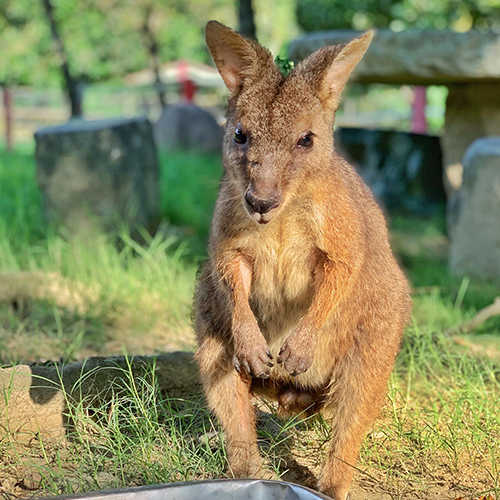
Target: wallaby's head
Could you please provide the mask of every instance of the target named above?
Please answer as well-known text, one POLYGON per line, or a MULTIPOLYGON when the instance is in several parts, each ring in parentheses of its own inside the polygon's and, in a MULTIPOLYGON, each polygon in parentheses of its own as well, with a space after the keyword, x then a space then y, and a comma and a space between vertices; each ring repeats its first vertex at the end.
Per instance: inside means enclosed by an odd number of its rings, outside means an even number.
POLYGON ((333 146, 333 124, 335 111, 338 107, 342 91, 352 71, 364 55, 373 37, 373 32, 368 32, 344 45, 329 46, 316 51, 303 61, 286 77, 282 76, 269 51, 255 42, 244 38, 229 28, 215 21, 210 21, 206 28, 206 41, 217 68, 230 92, 228 112, 223 145, 224 166, 228 175, 228 180, 234 184, 248 213, 256 222, 266 223, 299 193, 305 180, 330 159, 333 146))

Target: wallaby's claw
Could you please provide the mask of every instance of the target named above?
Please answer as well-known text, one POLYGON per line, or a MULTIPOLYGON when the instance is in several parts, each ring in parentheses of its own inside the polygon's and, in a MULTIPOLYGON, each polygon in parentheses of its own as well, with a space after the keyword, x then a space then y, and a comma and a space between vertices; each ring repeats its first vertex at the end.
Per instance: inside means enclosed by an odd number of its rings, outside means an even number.
POLYGON ((277 362, 283 365, 284 367, 290 375, 295 376, 303 373, 308 370, 312 363, 312 356, 310 352, 304 353, 300 352, 300 350, 296 350, 291 347, 289 341, 285 341, 278 354, 277 362))
POLYGON ((267 348, 267 346, 263 349, 260 345, 258 348, 254 347, 252 348, 251 352, 242 352, 236 353, 233 357, 233 363, 235 368, 238 373, 245 371, 247 375, 265 379, 269 378, 270 374, 270 370, 274 365, 270 360, 272 356, 267 348))
POLYGON ((235 354, 233 357, 233 365, 236 371, 240 374, 241 374, 241 366, 237 356, 235 354))

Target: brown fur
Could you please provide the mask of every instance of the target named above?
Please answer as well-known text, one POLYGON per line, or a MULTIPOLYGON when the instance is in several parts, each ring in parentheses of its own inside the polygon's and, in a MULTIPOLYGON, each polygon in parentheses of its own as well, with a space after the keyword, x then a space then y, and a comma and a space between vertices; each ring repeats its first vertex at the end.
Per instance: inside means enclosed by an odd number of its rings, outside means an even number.
POLYGON ((264 473, 257 447, 252 394, 256 391, 278 399, 282 413, 310 409, 321 410, 330 421, 334 434, 318 488, 338 499, 346 499, 362 440, 383 404, 388 379, 410 311, 409 287, 392 254, 384 218, 368 188, 348 163, 334 152, 332 135, 334 114, 347 78, 370 44, 371 32, 343 46, 326 47, 311 55, 286 78, 282 77, 267 50, 213 21, 207 24, 207 44, 231 94, 223 148, 224 172, 212 222, 208 261, 200 274, 195 301, 196 327, 199 345, 197 357, 207 399, 225 430, 231 472, 238 477, 260 476, 264 473), (245 206, 244 195, 248 188, 259 199, 279 199, 279 206, 261 215, 245 206), (310 130, 314 133, 312 147, 303 147, 296 142, 310 130), (233 139, 237 126, 247 135, 247 144, 236 144, 233 139))

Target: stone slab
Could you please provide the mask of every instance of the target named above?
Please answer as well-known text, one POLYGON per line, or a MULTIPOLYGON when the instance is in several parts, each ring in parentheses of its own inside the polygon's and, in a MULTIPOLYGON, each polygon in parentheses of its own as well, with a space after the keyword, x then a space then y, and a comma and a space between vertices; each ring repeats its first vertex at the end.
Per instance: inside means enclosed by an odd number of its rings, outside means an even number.
POLYGON ((153 228, 159 212, 159 169, 152 127, 149 121, 143 117, 92 121, 74 120, 61 125, 43 128, 35 133, 36 147, 37 179, 41 190, 44 209, 48 221, 65 226, 71 233, 84 233, 98 229, 113 233, 124 224, 131 228, 143 227, 153 228))
POLYGON ((442 138, 442 143, 444 155, 445 175, 445 183, 451 203, 454 193, 461 187, 463 171, 462 160, 468 148, 475 140, 483 137, 500 135, 500 82, 495 84, 450 85, 446 105, 445 125, 442 138))
MULTIPOLYGON (((430 31, 411 30, 399 32, 388 30, 378 30, 369 49, 353 75, 353 80, 364 83, 415 84, 427 85, 436 84, 500 82, 500 32, 491 31, 487 32, 471 31, 464 33, 449 31, 430 31)), ((289 57, 295 61, 299 61, 314 51, 326 45, 346 43, 361 32, 336 30, 312 33, 292 41, 289 47, 289 57)))

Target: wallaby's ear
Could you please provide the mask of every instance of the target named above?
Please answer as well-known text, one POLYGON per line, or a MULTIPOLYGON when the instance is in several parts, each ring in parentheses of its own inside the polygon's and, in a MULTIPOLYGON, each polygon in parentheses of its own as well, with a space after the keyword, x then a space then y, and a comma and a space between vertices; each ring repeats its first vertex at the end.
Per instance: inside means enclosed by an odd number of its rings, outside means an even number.
POLYGON ((231 93, 234 94, 240 87, 244 78, 251 75, 257 63, 257 55, 254 44, 226 26, 216 21, 209 21, 206 26, 206 42, 210 52, 220 74, 231 93))
POLYGON ((301 71, 306 72, 311 72, 315 81, 313 82, 320 98, 326 105, 334 107, 338 105, 341 94, 352 72, 364 55, 368 48, 374 36, 374 30, 370 30, 344 45, 338 45, 325 47, 317 51, 307 58, 301 65, 301 71))

